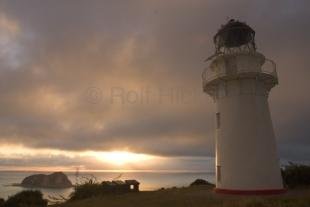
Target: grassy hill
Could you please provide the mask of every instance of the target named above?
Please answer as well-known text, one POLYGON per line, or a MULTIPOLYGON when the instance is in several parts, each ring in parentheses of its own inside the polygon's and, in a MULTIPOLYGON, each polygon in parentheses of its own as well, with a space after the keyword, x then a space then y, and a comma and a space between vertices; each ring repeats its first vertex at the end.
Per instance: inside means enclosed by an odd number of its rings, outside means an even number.
POLYGON ((60 205, 56 205, 52 207, 97 207, 101 206, 116 207, 207 207, 281 207, 310 207, 310 189, 305 189, 299 190, 297 189, 289 191, 286 195, 268 196, 237 196, 221 195, 213 193, 211 187, 205 186, 191 186, 193 187, 180 188, 176 188, 154 191, 147 191, 136 193, 131 193, 120 195, 113 195, 99 196, 83 200, 68 202, 60 205))

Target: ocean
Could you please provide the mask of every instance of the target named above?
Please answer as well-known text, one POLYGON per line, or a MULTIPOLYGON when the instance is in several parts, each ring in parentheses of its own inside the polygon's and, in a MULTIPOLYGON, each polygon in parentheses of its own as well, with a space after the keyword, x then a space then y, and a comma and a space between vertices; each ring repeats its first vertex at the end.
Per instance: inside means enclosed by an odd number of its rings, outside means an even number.
MULTIPOLYGON (((132 179, 137 179, 140 183, 140 190, 144 191, 160 189, 160 188, 179 187, 187 186, 196 179, 199 178, 207 180, 210 182, 214 183, 215 178, 215 174, 212 172, 122 172, 80 172, 78 178, 74 172, 65 172, 65 173, 74 185, 77 182, 82 182, 83 178, 88 178, 95 177, 99 182, 105 180, 111 180, 120 176, 119 180, 132 179)), ((39 173, 48 174, 47 172, 0 172, 0 198, 6 199, 10 196, 15 194, 20 191, 26 190, 26 188, 15 186, 11 185, 15 183, 20 183, 25 177, 30 175, 39 173)), ((73 190, 73 188, 66 189, 39 189, 43 194, 45 198, 62 196, 67 198, 73 190)))

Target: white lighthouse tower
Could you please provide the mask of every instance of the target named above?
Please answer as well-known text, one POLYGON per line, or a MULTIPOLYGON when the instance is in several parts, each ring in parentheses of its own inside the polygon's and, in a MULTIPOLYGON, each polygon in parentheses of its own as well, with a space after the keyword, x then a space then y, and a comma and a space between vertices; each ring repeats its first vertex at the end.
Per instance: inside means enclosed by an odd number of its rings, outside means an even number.
POLYGON ((214 37, 214 41, 216 48, 216 54, 207 59, 210 63, 203 73, 203 87, 204 91, 211 96, 216 104, 216 128, 215 132, 216 142, 216 192, 220 193, 243 194, 272 194, 281 193, 285 191, 283 187, 279 164, 279 160, 277 156, 275 138, 268 103, 268 95, 270 91, 278 82, 275 64, 270 60, 266 59, 261 53, 257 52, 254 40, 255 32, 247 24, 234 20, 230 20, 227 24, 222 26, 214 37))

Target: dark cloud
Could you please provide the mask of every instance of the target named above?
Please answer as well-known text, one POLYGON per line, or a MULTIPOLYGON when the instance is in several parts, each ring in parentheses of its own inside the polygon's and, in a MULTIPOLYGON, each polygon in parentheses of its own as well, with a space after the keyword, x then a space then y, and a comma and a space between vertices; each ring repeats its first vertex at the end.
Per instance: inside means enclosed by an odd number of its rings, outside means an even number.
MULTIPOLYGON (((214 152, 213 119, 214 104, 211 99, 202 94, 200 73, 205 65, 202 60, 213 52, 212 36, 228 18, 235 18, 248 22, 256 31, 256 37, 259 50, 277 62, 280 84, 271 93, 270 104, 281 155, 287 159, 302 159, 310 149, 308 124, 310 98, 307 93, 309 72, 308 65, 310 22, 310 6, 308 1, 236 1, 232 2, 211 0, 181 1, 106 1, 44 1, 35 0, 25 1, 3 0, 0 5, 0 18, 5 18, 18 25, 19 29, 13 38, 11 33, 6 34, 10 41, 5 45, 18 52, 18 56, 0 51, 1 68, 0 73, 0 142, 5 143, 19 143, 30 147, 59 149, 76 151, 89 150, 129 149, 139 152, 175 156, 212 156, 214 152), (121 98, 112 92, 121 88, 121 98), (148 100, 145 89, 151 90, 148 100), (185 93, 181 99, 178 91, 185 93)), ((9 30, 3 25, 0 30, 9 30)))

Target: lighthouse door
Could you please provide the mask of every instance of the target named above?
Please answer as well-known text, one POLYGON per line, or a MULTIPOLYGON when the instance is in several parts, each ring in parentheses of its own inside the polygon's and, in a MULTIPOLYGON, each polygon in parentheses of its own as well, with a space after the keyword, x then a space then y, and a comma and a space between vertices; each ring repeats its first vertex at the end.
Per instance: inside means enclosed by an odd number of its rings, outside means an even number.
POLYGON ((220 182, 221 180, 221 166, 216 166, 216 167, 217 181, 220 182))
POLYGON ((220 127, 220 113, 218 113, 220 112, 216 113, 216 128, 219 129, 220 127))

